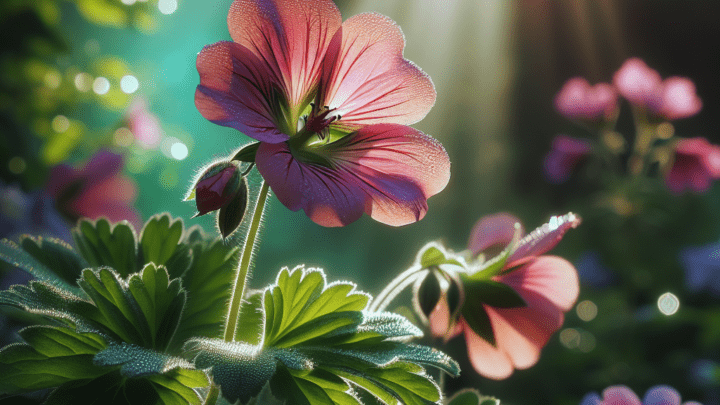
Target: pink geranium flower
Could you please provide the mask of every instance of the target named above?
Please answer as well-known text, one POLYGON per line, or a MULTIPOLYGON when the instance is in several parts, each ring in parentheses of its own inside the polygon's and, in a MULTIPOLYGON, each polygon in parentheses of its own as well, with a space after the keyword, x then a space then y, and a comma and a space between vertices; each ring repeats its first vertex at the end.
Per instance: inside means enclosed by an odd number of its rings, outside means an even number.
MULTIPOLYGON (((606 388, 603 393, 602 399, 597 393, 590 393, 583 398, 580 405, 681 405, 681 396, 674 388, 667 386, 659 385, 651 388, 647 391, 642 403, 636 394, 628 387, 619 385, 606 388)), ((699 402, 692 401, 682 403, 685 405, 701 405, 699 402)))
POLYGON ((640 58, 632 58, 627 60, 615 74, 612 81, 622 96, 628 100, 632 105, 645 110, 655 116, 663 119, 672 120, 690 117, 698 113, 702 107, 702 102, 697 95, 694 83, 690 79, 675 76, 662 80, 659 73, 649 67, 640 58))
MULTIPOLYGON (((549 222, 523 238, 505 262, 500 273, 489 279, 509 287, 524 301, 525 306, 492 306, 487 297, 468 294, 480 273, 473 275, 462 275, 465 286, 465 301, 457 319, 452 319, 446 299, 442 298, 429 317, 431 331, 434 336, 449 339, 461 333, 465 336, 469 358, 475 370, 483 376, 494 379, 504 379, 511 375, 514 369, 526 369, 537 363, 541 350, 552 334, 560 328, 564 319, 564 313, 572 308, 579 294, 579 284, 577 272, 571 263, 559 257, 543 255, 557 244, 566 231, 577 226, 581 220, 573 214, 553 218, 549 222), (466 318, 474 312, 486 312, 492 336, 481 336, 466 318)), ((469 249, 475 255, 494 247, 508 245, 514 237, 517 218, 505 213, 482 218, 474 227, 469 242, 469 249)))
POLYGON ((380 222, 397 226, 420 220, 427 212, 427 199, 442 190, 449 180, 449 159, 443 147, 433 138, 407 126, 422 119, 434 104, 436 94, 430 78, 411 62, 403 58, 404 38, 398 26, 388 18, 377 14, 360 14, 343 23, 339 11, 332 1, 266 0, 235 0, 230 9, 228 23, 233 42, 221 42, 205 47, 198 56, 197 63, 200 78, 195 97, 196 106, 204 117, 217 124, 234 128, 261 142, 255 157, 256 166, 280 201, 291 210, 303 209, 314 222, 324 226, 342 226, 357 220, 364 212, 380 222))
POLYGON ((564 135, 558 135, 553 139, 551 149, 545 157, 543 166, 546 177, 552 183, 559 184, 567 181, 575 168, 583 159, 589 155, 592 149, 591 143, 587 140, 575 138, 564 135))
POLYGON ((100 217, 106 217, 111 221, 127 220, 140 230, 142 224, 139 214, 133 205, 137 195, 137 186, 132 180, 120 173, 124 163, 122 156, 105 150, 100 150, 81 168, 74 168, 66 164, 57 165, 52 169, 47 183, 46 190, 53 198, 57 209, 64 216, 74 222, 83 217, 94 219, 100 217))
POLYGON ((577 77, 568 80, 563 86, 555 99, 556 110, 569 119, 583 121, 591 123, 600 123, 606 121, 613 121, 617 116, 618 110, 617 97, 617 93, 613 86, 606 83, 601 83, 591 86, 588 81, 581 77, 577 77))
POLYGON ((687 188, 699 193, 706 192, 709 188, 713 179, 720 178, 720 146, 710 144, 705 138, 699 137, 694 138, 682 139, 676 144, 675 151, 675 156, 673 164, 666 176, 666 185, 670 191, 677 194, 681 193, 687 188))

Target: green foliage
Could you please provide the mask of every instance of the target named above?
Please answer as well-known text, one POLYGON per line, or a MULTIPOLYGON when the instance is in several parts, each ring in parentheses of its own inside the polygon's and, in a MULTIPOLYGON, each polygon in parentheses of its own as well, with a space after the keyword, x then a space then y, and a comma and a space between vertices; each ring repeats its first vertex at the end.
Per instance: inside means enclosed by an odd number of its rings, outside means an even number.
POLYGON ((187 348, 197 352, 196 366, 210 368, 215 382, 221 387, 223 395, 230 402, 240 401, 244 403, 260 393, 269 381, 274 395, 290 404, 362 404, 354 389, 362 389, 384 403, 427 404, 440 403, 441 395, 439 388, 425 372, 422 365, 436 367, 452 375, 460 373, 457 364, 445 354, 428 347, 404 343, 410 339, 422 336, 421 331, 406 319, 396 314, 383 312, 371 313, 365 312, 370 296, 355 290, 355 285, 348 282, 327 283, 323 271, 299 267, 292 270, 282 269, 275 284, 267 288, 258 300, 259 294, 251 296, 241 310, 252 316, 241 316, 238 330, 250 330, 241 334, 261 337, 256 343, 240 342, 225 342, 218 339, 194 339, 187 348), (257 314, 264 312, 264 322, 259 323, 257 314))
POLYGON ((491 397, 483 396, 475 390, 467 389, 469 390, 463 390, 457 393, 451 398, 446 401, 446 405, 500 405, 500 401, 498 399, 491 397))
POLYGON ((105 218, 95 221, 81 220, 73 232, 73 237, 76 245, 81 254, 92 267, 106 266, 116 270, 123 278, 137 270, 137 239, 132 225, 125 221, 113 225, 105 218))
POLYGON ((451 257, 435 242, 431 242, 425 246, 421 250, 418 256, 420 266, 423 268, 429 268, 445 264, 450 264, 462 267, 466 267, 461 262, 451 257))

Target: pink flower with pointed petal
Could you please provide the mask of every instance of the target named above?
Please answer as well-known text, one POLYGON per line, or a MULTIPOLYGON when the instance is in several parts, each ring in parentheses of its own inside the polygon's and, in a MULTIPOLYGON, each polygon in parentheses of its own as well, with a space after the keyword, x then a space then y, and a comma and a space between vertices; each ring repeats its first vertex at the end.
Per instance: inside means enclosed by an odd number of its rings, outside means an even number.
MULTIPOLYGON (((642 403, 636 394, 629 388, 625 386, 618 385, 609 387, 604 390, 602 399, 597 393, 587 394, 582 400, 580 405, 681 405, 681 396, 674 388, 667 386, 659 385, 651 388, 647 391, 642 403)), ((683 405, 702 405, 697 402, 693 401, 683 403, 683 405)))
POLYGON ((650 114, 661 119, 672 120, 690 117, 698 113, 702 107, 702 102, 696 93, 695 85, 690 79, 675 76, 662 80, 660 74, 646 65, 640 58, 631 58, 626 61, 614 75, 613 82, 620 94, 636 107, 647 110, 650 114))
MULTIPOLYGON (((542 348, 563 323, 564 313, 572 308, 579 294, 579 284, 577 272, 571 263, 559 257, 543 255, 557 244, 566 231, 577 226, 581 220, 572 213, 561 217, 554 217, 546 224, 525 236, 509 256, 500 273, 489 280, 511 288, 524 301, 525 306, 494 306, 484 301, 487 297, 471 295, 471 285, 477 281, 473 275, 463 275, 466 297, 457 320, 450 319, 447 300, 443 298, 429 316, 432 335, 449 339, 459 334, 464 334, 471 363, 476 371, 487 378, 504 379, 511 375, 514 369, 526 369, 537 363, 542 348), (471 325, 467 318, 474 313, 485 311, 491 337, 482 337, 471 325)), ((493 245, 510 243, 515 229, 516 218, 507 213, 482 218, 475 227, 470 238, 469 248, 475 255, 493 245)))
POLYGON ((142 224, 139 214, 133 205, 138 193, 136 184, 129 178, 120 173, 124 163, 122 156, 102 149, 94 155, 82 168, 78 169, 65 164, 58 165, 52 169, 45 190, 54 198, 56 207, 61 214, 74 222, 83 217, 94 219, 103 216, 114 222, 127 220, 134 225, 136 229, 141 229, 142 224))
POLYGON ((682 139, 676 144, 675 156, 673 164, 666 176, 666 184, 669 190, 676 194, 680 194, 687 188, 699 193, 706 192, 710 187, 712 180, 720 177, 720 146, 710 144, 705 138, 699 137, 694 138, 682 139))
POLYGON ((589 155, 592 150, 592 144, 587 140, 570 137, 565 135, 557 135, 552 142, 551 149, 545 157, 543 166, 545 175, 547 180, 555 184, 559 184, 568 180, 576 166, 585 158, 589 155))
POLYGON ((618 112, 617 93, 614 87, 606 83, 601 83, 591 86, 588 81, 580 77, 568 79, 555 98, 555 106, 558 112, 570 119, 584 121, 591 123, 596 123, 615 120, 618 112))
POLYGON ((398 226, 420 220, 427 212, 427 198, 443 190, 449 179, 449 159, 442 145, 431 137, 407 126, 422 119, 434 104, 436 94, 430 78, 411 62, 403 58, 404 38, 399 28, 392 20, 377 14, 360 14, 343 23, 338 9, 330 0, 307 1, 293 0, 235 0, 227 17, 233 42, 221 42, 205 47, 198 56, 197 63, 200 78, 195 97, 196 106, 203 116, 214 123, 234 128, 261 142, 255 157, 256 166, 280 201, 292 211, 303 209, 314 222, 324 226, 344 226, 356 220, 364 213, 383 223, 398 226))

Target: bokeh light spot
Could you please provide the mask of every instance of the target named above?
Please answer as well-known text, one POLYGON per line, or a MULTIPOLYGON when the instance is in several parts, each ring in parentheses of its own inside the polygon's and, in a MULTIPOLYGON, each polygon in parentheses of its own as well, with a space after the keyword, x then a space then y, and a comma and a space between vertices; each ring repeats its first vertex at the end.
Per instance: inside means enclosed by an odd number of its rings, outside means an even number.
POLYGON ((87 92, 91 89, 92 85, 92 77, 87 73, 82 72, 75 75, 74 82, 75 86, 79 91, 83 92, 87 92))
POLYGON ((575 329, 571 328, 567 328, 562 330, 559 335, 561 343, 568 349, 574 349, 578 347, 580 343, 580 333, 575 329))
POLYGON ((660 124, 657 127, 656 131, 659 138, 664 139, 669 139, 673 137, 675 132, 674 125, 668 122, 664 122, 660 124))
POLYGON ((593 320, 597 316, 598 308, 592 301, 586 300, 579 303, 576 308, 576 313, 580 319, 587 322, 593 320))
POLYGON ((677 296, 669 292, 667 292, 659 297, 657 304, 660 312, 667 316, 673 315, 679 310, 680 302, 677 296))
POLYGON ((110 89, 110 83, 108 79, 104 77, 98 77, 94 80, 93 85, 93 90, 96 94, 103 95, 108 93, 110 89))
POLYGON ((115 131, 113 135, 113 139, 116 145, 123 147, 129 147, 132 143, 134 138, 133 134, 129 129, 125 127, 121 127, 115 131))
POLYGON ((12 158, 11 158, 8 163, 8 168, 10 172, 17 175, 23 173, 27 167, 27 165, 25 161, 22 157, 16 156, 12 158))
POLYGON ((578 349, 584 353, 588 353, 592 351, 596 346, 596 339, 593 334, 587 331, 582 331, 580 334, 578 349))
POLYGON ((160 12, 167 15, 171 14, 176 11, 178 7, 177 0, 159 0, 158 4, 158 8, 160 12))
POLYGON ((50 70, 45 74, 44 81, 46 85, 46 86, 52 89, 56 89, 60 86, 62 77, 61 76, 59 72, 55 70, 50 70))
POLYGON ((171 145, 170 152, 172 157, 178 160, 182 160, 186 158, 187 157, 189 152, 187 147, 184 143, 178 142, 175 143, 171 145))
POLYGON ((139 86, 138 80, 135 76, 131 75, 127 75, 121 78, 120 85, 122 91, 127 94, 131 94, 138 90, 139 86))
POLYGON ((52 129, 57 133, 63 133, 68 130, 70 126, 70 122, 68 118, 66 116, 62 115, 57 115, 57 116, 53 118, 51 125, 52 129))

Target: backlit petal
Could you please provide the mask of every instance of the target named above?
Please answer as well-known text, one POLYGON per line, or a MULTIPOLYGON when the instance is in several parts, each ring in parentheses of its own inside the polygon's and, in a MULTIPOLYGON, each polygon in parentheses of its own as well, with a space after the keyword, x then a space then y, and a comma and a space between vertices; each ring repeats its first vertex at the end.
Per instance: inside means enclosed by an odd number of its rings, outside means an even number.
POLYGON ((637 396, 632 390, 625 386, 614 386, 606 388, 603 392, 603 405, 642 405, 639 398, 637 396))
POLYGON ((272 74, 253 53, 240 45, 230 42, 220 42, 205 47, 197 56, 197 69, 200 75, 200 81, 195 94, 195 106, 205 118, 217 124, 234 128, 255 139, 265 142, 275 143, 287 140, 289 135, 280 132, 276 121, 278 113, 276 107, 274 113, 272 102, 278 99, 277 87, 279 79, 272 74))
POLYGON ((488 378, 499 380, 509 377, 513 371, 513 365, 511 360, 505 351, 493 346, 474 332, 467 324, 464 324, 464 334, 467 346, 468 354, 471 363, 474 369, 480 374, 488 378))
MULTIPOLYGON (((492 215, 484 216, 473 226, 468 244, 468 247, 475 255, 492 246, 499 245, 504 248, 507 244, 511 242, 515 232, 515 225, 520 223, 519 218, 507 213, 500 213, 492 215)), ((524 233, 520 224, 520 233, 524 233)))
POLYGON ((433 336, 444 338, 446 341, 462 333, 463 328, 461 323, 450 324, 450 315, 448 303, 446 297, 442 297, 428 317, 430 330, 433 336))
POLYGON ((647 391, 643 400, 643 405, 680 405, 681 401, 681 397, 677 390, 668 386, 659 385, 651 388, 647 391))
POLYGON ((579 296, 579 282, 577 272, 573 265, 565 259, 555 256, 541 256, 515 270, 497 277, 496 280, 510 286, 521 295, 528 305, 540 298, 544 298, 550 301, 562 311, 570 310, 579 296))
POLYGON ((514 267, 542 254, 547 252, 557 245, 564 235, 569 229, 577 227, 581 221, 580 217, 572 213, 561 216, 553 216, 548 222, 537 228, 521 239, 516 249, 507 261, 506 268, 514 267))
POLYGON ((348 125, 365 125, 383 123, 412 124, 422 119, 429 111, 435 101, 436 93, 430 77, 411 62, 403 58, 404 38, 400 29, 390 18, 374 13, 356 15, 344 22, 331 42, 323 67, 320 99, 322 104, 337 109, 337 113, 342 116, 341 122, 348 125))
POLYGON ((283 93, 287 96, 291 108, 297 106, 313 92, 318 83, 321 63, 331 39, 342 23, 340 12, 331 0, 234 0, 228 15, 228 26, 233 40, 248 49, 260 59, 275 76, 281 79, 283 93))
POLYGON ((427 198, 442 190, 449 180, 449 160, 442 146, 432 138, 412 128, 399 125, 376 125, 366 127, 335 142, 311 149, 332 162, 333 168, 302 161, 294 157, 286 144, 261 144, 256 155, 256 162, 258 169, 283 204, 291 210, 303 209, 314 222, 324 226, 344 226, 356 220, 364 212, 376 220, 390 225, 399 226, 421 219, 427 210, 427 198))

